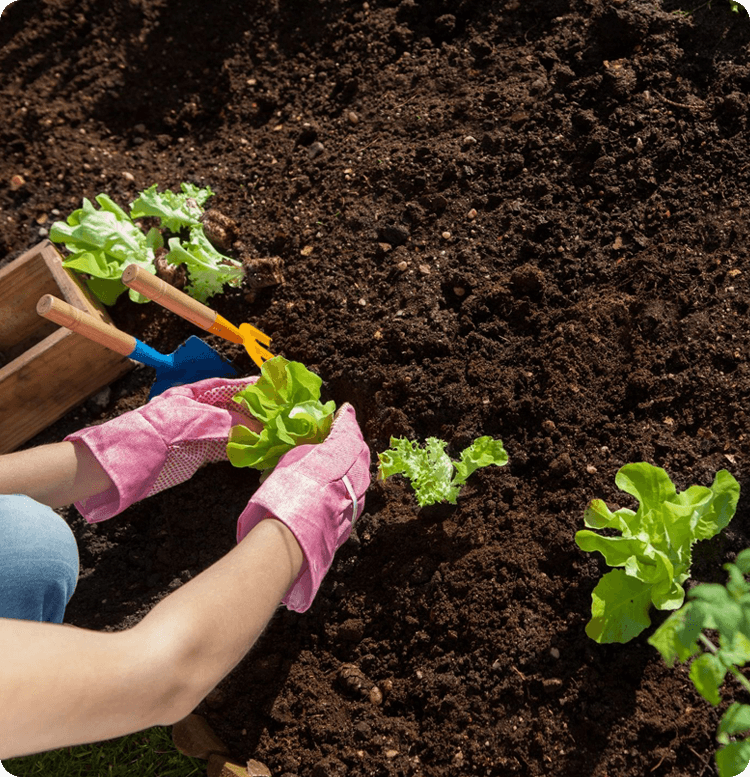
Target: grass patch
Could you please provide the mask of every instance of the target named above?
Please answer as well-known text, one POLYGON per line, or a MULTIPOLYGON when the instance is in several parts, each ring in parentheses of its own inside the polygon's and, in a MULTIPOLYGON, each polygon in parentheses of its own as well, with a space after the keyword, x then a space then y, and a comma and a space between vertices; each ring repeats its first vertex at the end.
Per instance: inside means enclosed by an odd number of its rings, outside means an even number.
POLYGON ((171 738, 171 729, 167 727, 155 727, 141 732, 101 743, 69 747, 29 756, 7 759, 2 762, 6 771, 17 777, 34 777, 38 775, 58 777, 131 777, 134 773, 141 777, 202 777, 206 772, 206 761, 184 756, 176 750, 171 738))

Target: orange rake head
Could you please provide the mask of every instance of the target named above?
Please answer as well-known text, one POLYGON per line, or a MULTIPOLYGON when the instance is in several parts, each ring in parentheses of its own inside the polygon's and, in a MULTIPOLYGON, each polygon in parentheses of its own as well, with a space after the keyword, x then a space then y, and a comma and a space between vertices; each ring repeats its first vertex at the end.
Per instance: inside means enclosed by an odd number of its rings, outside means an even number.
POLYGON ((129 264, 122 275, 122 283, 184 318, 204 330, 237 344, 242 344, 255 364, 260 368, 265 361, 274 356, 267 348, 271 342, 271 338, 248 323, 243 323, 238 328, 210 308, 165 282, 138 265, 129 264))

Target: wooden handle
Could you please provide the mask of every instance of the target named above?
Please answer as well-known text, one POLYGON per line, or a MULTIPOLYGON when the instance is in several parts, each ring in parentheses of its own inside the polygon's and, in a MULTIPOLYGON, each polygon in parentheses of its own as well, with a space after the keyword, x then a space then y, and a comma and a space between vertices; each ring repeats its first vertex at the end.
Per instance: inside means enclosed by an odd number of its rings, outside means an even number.
POLYGON ((207 331, 213 325, 217 317, 216 312, 172 286, 136 264, 129 264, 122 274, 122 283, 175 313, 201 328, 207 331))
POLYGON ((61 325, 103 346, 124 356, 129 356, 135 348, 136 344, 135 338, 119 330, 113 326, 105 323, 83 311, 76 308, 50 294, 41 297, 37 304, 37 313, 45 318, 61 325))

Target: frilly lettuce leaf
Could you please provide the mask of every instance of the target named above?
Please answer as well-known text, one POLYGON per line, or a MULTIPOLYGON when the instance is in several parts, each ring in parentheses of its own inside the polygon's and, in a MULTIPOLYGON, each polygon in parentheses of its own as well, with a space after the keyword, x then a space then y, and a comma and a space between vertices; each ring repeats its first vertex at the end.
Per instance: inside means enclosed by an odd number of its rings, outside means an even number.
POLYGON ((222 292, 224 285, 240 286, 244 276, 244 269, 241 263, 222 254, 215 249, 206 236, 201 225, 190 227, 190 240, 184 244, 177 238, 170 239, 168 243, 170 249, 165 259, 172 264, 185 264, 189 272, 189 281, 185 291, 200 302, 205 302, 209 297, 222 292))
POLYGON ((132 203, 130 217, 134 219, 145 217, 158 217, 162 227, 176 233, 182 229, 191 227, 201 224, 199 219, 203 211, 202 206, 214 193, 208 186, 202 189, 189 183, 182 183, 181 187, 182 191, 178 193, 167 190, 159 194, 156 183, 142 192, 136 200, 132 203))
POLYGON ((228 459, 235 467, 249 467, 264 470, 274 467, 282 455, 297 445, 323 442, 329 433, 336 407, 332 400, 323 405, 319 400, 322 380, 303 365, 277 356, 263 363, 259 380, 234 396, 233 400, 244 408, 264 425, 262 431, 257 433, 243 425, 232 426, 227 446, 228 459))
POLYGON ((379 454, 379 474, 383 480, 395 474, 402 474, 410 480, 420 507, 440 502, 455 504, 463 484, 476 469, 493 464, 499 466, 506 465, 508 458, 501 441, 486 437, 479 438, 462 452, 458 463, 451 460, 445 451, 447 442, 434 437, 427 438, 424 448, 405 438, 391 437, 390 449, 379 454))

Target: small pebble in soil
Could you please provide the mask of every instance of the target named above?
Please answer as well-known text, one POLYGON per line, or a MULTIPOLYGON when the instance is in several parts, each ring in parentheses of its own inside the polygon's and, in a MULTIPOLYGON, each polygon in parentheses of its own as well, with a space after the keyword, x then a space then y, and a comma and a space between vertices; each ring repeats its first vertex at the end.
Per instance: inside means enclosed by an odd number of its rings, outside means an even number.
POLYGON ((409 263, 406 261, 401 261, 397 264, 397 268, 402 272, 406 271, 408 269, 409 263))
POLYGON ((441 237, 446 240, 450 239, 451 237, 451 232, 447 231, 445 231, 441 233, 441 237))
POLYGON ((94 406, 95 410, 102 411, 107 407, 110 401, 112 394, 111 387, 107 386, 95 395, 91 400, 91 404, 94 406))
POLYGON ((370 691, 369 696, 370 702, 374 705, 379 706, 383 701, 383 694, 378 686, 374 686, 370 691))
POLYGON ((550 653, 551 657, 555 659, 559 659, 561 654, 560 653, 559 649, 558 649, 554 647, 550 649, 550 653))
POLYGON ((320 156, 324 151, 325 149, 322 143, 317 141, 310 145, 308 152, 308 156, 310 160, 313 160, 320 156))
POLYGON ((429 265, 424 264, 420 264, 419 266, 419 270, 421 274, 425 275, 429 275, 431 274, 431 270, 429 266, 429 265))
POLYGON ((10 183, 10 187, 12 191, 16 191, 26 184, 26 180, 19 174, 12 176, 10 183))
POLYGON ((453 287, 453 291, 456 296, 461 297, 465 295, 466 291, 463 287, 458 286, 454 286, 456 287, 453 287))
POLYGON ((254 759, 251 759, 246 762, 246 769, 247 777, 272 777, 272 774, 268 766, 254 759))
POLYGON ((470 209, 467 215, 467 219, 474 220, 477 216, 477 211, 475 208, 471 208, 473 209, 470 209))
POLYGON ((337 680, 340 686, 353 695, 363 697, 367 697, 374 685, 357 666, 353 664, 343 664, 339 669, 337 675, 337 680))

